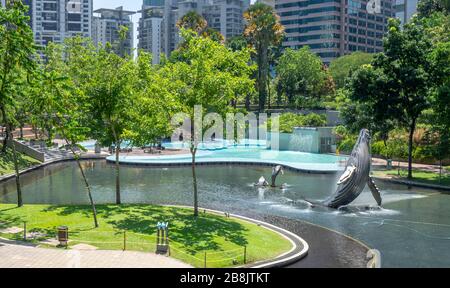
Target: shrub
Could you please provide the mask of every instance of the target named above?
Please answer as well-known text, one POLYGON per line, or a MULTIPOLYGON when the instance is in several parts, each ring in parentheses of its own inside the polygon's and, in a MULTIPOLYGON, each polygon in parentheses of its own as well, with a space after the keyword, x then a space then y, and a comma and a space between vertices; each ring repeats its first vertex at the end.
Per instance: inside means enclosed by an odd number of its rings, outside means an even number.
MULTIPOLYGON (((300 115, 292 113, 285 113, 279 116, 280 129, 279 130, 280 133, 292 133, 295 127, 323 127, 327 125, 326 115, 321 115, 312 113, 307 115, 300 115)), ((269 130, 271 126, 271 121, 269 119, 269 130)))

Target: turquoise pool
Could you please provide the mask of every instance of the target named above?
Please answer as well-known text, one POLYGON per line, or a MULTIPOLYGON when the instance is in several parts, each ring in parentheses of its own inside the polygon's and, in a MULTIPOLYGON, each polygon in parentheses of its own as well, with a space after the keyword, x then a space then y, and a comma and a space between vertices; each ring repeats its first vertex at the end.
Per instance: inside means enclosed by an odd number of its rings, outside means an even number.
MULTIPOLYGON (((251 145, 247 146, 240 145, 213 149, 209 146, 209 150, 201 149, 197 152, 196 159, 197 163, 243 163, 266 164, 281 165, 288 166, 295 169, 316 172, 333 172, 343 170, 346 158, 338 156, 326 154, 317 154, 289 151, 281 151, 269 150, 264 146, 251 145)), ((158 156, 151 155, 147 156, 123 155, 120 156, 120 162, 126 164, 141 164, 152 165, 175 164, 186 164, 191 163, 192 158, 190 153, 187 149, 185 154, 158 156)), ((110 162, 115 160, 114 155, 107 158, 110 162)), ((171 146, 179 148, 180 146, 171 146)))

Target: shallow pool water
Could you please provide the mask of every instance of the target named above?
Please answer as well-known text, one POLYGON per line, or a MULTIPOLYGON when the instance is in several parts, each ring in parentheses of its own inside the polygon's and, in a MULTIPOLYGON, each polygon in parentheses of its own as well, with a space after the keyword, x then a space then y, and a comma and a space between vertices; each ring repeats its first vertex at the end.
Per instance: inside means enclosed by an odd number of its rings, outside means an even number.
MULTIPOLYGON (((227 163, 260 163, 279 164, 302 170, 317 171, 336 171, 343 170, 346 158, 329 154, 317 154, 292 151, 285 151, 269 150, 264 147, 248 147, 235 146, 222 149, 212 150, 199 150, 196 155, 196 159, 198 163, 226 162, 227 163)), ((138 156, 122 154, 119 159, 123 163, 148 164, 166 164, 177 163, 182 164, 191 163, 192 156, 187 149, 184 153, 177 155, 169 155, 157 156, 153 155, 145 156, 138 156)), ((108 160, 114 161, 116 156, 109 156, 108 160)))
MULTIPOLYGON (((355 203, 338 211, 324 208, 311 208, 301 199, 306 198, 316 200, 325 199, 336 187, 337 174, 320 175, 289 172, 279 178, 279 183, 287 183, 286 189, 259 189, 252 184, 262 176, 270 178, 271 168, 232 166, 204 166, 198 168, 199 201, 201 206, 237 213, 251 211, 262 214, 283 216, 303 220, 337 230, 360 240, 381 251, 384 267, 450 267, 450 195, 433 190, 417 189, 409 190, 406 186, 387 184, 379 181, 385 203, 383 209, 369 208, 376 205, 369 191, 365 191, 355 203)), ((144 203, 192 205, 192 181, 190 168, 145 168, 125 166, 121 168, 122 200, 126 203, 144 203)), ((22 176, 24 199, 26 204, 87 204, 88 200, 79 171, 74 163, 60 163, 22 176)), ((104 161, 82 162, 93 187, 94 198, 97 203, 113 203, 115 194, 114 167, 104 161)), ((0 184, 0 203, 15 203, 16 197, 14 180, 0 184)))

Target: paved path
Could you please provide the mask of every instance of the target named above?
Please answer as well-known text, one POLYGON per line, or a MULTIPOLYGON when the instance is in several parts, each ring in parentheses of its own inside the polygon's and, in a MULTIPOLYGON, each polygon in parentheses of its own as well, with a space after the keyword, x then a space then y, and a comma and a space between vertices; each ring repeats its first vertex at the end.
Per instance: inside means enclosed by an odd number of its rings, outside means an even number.
POLYGON ((38 248, 31 246, 26 246, 11 244, 5 241, 0 241, 0 268, 191 268, 191 266, 175 259, 151 253, 124 251, 76 250, 50 249, 38 248))
MULTIPOLYGON (((413 163, 413 169, 424 171, 439 173, 440 169, 439 165, 421 164, 417 163, 413 163)), ((376 168, 380 170, 385 170, 387 165, 386 160, 378 158, 372 158, 372 165, 376 168)), ((393 161, 392 166, 393 164, 393 169, 397 169, 399 166, 403 169, 407 169, 408 167, 408 162, 397 161, 393 161)), ((449 173, 444 169, 441 171, 444 173, 449 173)))

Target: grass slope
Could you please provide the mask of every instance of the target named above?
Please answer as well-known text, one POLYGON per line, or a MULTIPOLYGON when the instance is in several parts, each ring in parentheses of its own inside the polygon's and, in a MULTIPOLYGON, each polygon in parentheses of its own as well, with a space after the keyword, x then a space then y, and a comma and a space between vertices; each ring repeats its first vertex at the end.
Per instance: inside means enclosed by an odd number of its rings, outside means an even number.
MULTIPOLYGON (((171 240, 171 256, 197 267, 203 267, 206 252, 207 267, 226 267, 244 264, 244 247, 247 246, 247 263, 272 258, 290 250, 292 246, 290 242, 278 234, 259 226, 243 221, 209 213, 201 213, 198 219, 194 219, 192 209, 146 205, 125 205, 121 206, 109 205, 98 206, 100 229, 93 229, 93 222, 90 208, 86 206, 65 206, 27 205, 22 208, 16 208, 12 205, 0 204, 0 229, 11 227, 22 227, 25 220, 29 232, 40 232, 54 238, 56 227, 63 225, 68 226, 72 246, 81 243, 90 244, 101 249, 116 250, 123 249, 124 231, 126 231, 127 250, 155 252, 156 244, 156 224, 163 221, 169 223, 169 236, 171 240)), ((0 234, 0 236, 12 239, 21 239, 22 233, 14 235, 0 234)))
MULTIPOLYGON (((8 148, 6 154, 1 154, 0 157, 0 176, 1 176, 14 173, 14 165, 13 154, 11 150, 9 149, 8 148)), ((38 164, 40 163, 40 162, 30 157, 23 154, 18 153, 19 167, 22 170, 38 164)), ((2 146, 0 144, 0 150, 2 146)))

